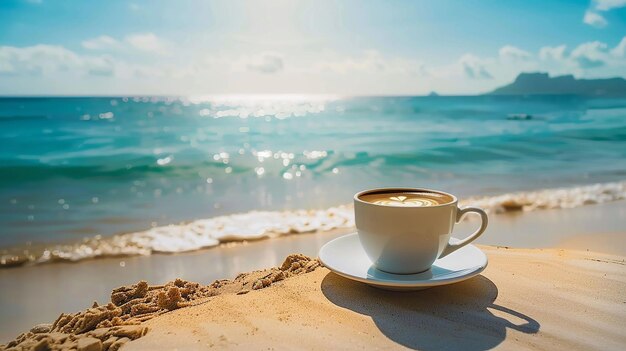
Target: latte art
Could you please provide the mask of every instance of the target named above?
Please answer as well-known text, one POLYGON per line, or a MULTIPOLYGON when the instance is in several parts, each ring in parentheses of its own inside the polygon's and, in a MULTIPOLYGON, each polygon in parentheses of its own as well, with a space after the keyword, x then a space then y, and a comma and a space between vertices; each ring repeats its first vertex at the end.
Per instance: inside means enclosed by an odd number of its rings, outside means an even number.
POLYGON ((441 205, 452 201, 452 199, 445 195, 436 193, 426 192, 392 192, 388 193, 373 193, 361 195, 359 199, 373 204, 385 206, 404 207, 425 207, 441 205))
POLYGON ((372 203, 380 205, 393 206, 407 206, 418 207, 433 206, 438 205, 438 202, 431 199, 423 199, 417 198, 411 199, 401 200, 396 197, 392 197, 388 199, 382 199, 373 201, 372 203))

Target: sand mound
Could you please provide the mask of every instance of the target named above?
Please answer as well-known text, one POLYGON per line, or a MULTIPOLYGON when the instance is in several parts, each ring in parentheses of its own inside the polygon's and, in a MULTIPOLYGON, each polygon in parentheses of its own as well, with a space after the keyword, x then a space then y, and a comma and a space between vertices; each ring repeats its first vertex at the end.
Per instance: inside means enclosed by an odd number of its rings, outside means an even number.
POLYGON ((106 350, 113 351, 118 349, 125 343, 143 336, 149 331, 142 323, 164 313, 180 308, 203 303, 210 301, 210 297, 222 294, 244 294, 254 290, 261 289, 292 276, 313 271, 320 266, 319 261, 300 254, 294 254, 288 256, 280 267, 240 274, 233 280, 218 280, 206 286, 180 279, 161 285, 150 286, 146 281, 141 281, 136 284, 115 289, 111 292, 111 301, 105 305, 99 305, 96 301, 91 308, 72 314, 61 314, 54 323, 35 326, 29 331, 20 335, 8 344, 0 346, 0 350, 106 350))

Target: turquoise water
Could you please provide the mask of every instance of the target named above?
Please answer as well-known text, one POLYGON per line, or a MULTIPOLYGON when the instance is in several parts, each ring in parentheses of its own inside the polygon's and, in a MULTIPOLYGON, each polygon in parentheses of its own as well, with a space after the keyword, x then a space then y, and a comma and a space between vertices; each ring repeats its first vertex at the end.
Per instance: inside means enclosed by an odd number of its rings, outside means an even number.
POLYGON ((626 178, 626 100, 587 100, 572 96, 538 97, 372 97, 345 98, 294 96, 175 98, 0 98, 0 246, 11 246, 29 242, 52 242, 145 229, 154 226, 251 210, 276 210, 300 208, 322 208, 350 202, 355 191, 377 186, 419 186, 439 188, 465 196, 614 181, 626 178))

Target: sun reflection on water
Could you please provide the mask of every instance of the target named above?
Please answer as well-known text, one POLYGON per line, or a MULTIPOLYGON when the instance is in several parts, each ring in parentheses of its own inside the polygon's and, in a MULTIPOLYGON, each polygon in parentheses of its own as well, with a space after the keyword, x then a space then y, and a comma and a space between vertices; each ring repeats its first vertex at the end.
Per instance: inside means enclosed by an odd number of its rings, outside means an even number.
POLYGON ((189 102, 195 105, 210 105, 197 112, 202 117, 222 118, 227 117, 236 117, 244 119, 249 118, 258 118, 262 117, 269 118, 284 119, 292 117, 300 117, 325 111, 327 103, 337 99, 337 97, 331 96, 305 95, 291 95, 240 95, 218 96, 193 96, 186 98, 189 102))

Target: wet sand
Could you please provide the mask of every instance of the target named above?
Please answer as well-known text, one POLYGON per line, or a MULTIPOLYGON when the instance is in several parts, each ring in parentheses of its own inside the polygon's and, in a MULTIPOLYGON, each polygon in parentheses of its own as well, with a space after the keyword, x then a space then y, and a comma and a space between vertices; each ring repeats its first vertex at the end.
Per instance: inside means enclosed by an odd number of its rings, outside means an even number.
MULTIPOLYGON (((279 265, 288 254, 298 252, 315 257, 318 250, 325 242, 352 230, 340 230, 331 232, 293 235, 277 239, 228 245, 187 254, 167 255, 155 255, 144 257, 111 258, 85 261, 77 263, 61 263, 0 270, 0 342, 9 341, 21 332, 36 324, 55 320, 60 313, 78 311, 90 306, 96 300, 101 302, 108 301, 111 289, 118 286, 132 284, 144 279, 155 285, 179 278, 206 284, 221 278, 233 278, 239 273, 279 265)), ((517 247, 565 247, 626 255, 626 201, 620 201, 565 210, 549 210, 518 214, 492 216, 490 226, 478 242, 484 244, 517 247)), ((455 232, 459 236, 470 231, 476 222, 468 221, 459 225, 455 232)))

